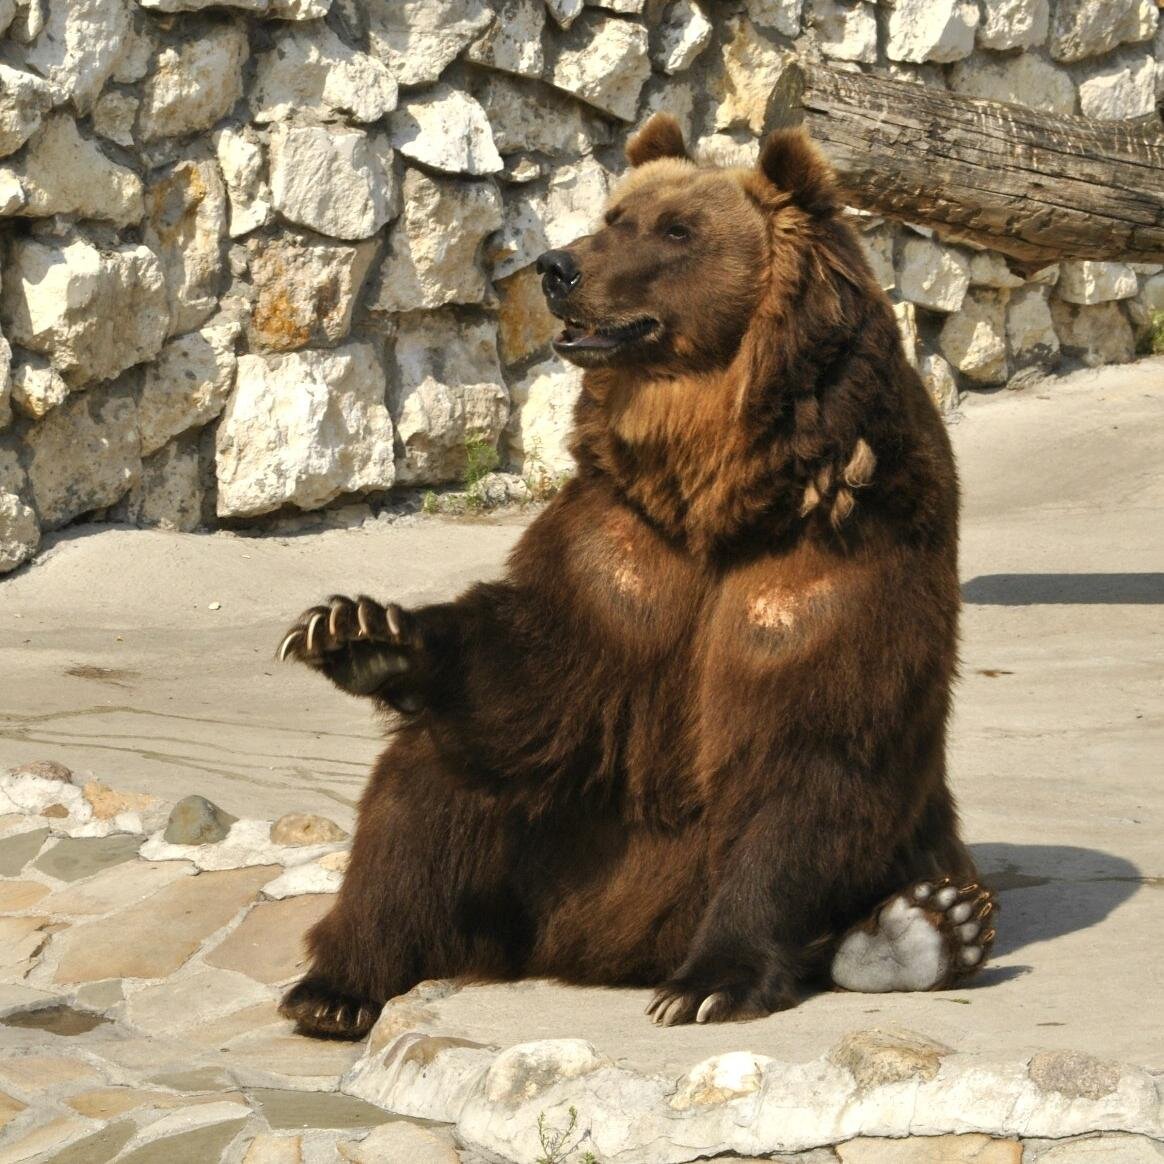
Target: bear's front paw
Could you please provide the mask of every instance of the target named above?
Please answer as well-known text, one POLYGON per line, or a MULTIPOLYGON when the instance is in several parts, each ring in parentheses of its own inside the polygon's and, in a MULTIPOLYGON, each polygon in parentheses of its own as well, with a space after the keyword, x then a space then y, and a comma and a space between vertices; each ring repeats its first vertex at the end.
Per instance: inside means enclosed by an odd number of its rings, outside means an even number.
POLYGON ((776 1011, 791 1008, 797 1001, 791 987, 779 982, 761 983, 744 976, 709 969, 679 973, 657 989, 646 1011, 656 1025, 667 1026, 697 1023, 740 1021, 764 1017, 776 1011))
POLYGON ((419 711, 420 702, 410 681, 420 647, 414 618, 395 604, 384 606, 364 596, 354 599, 335 595, 326 604, 309 608, 283 637, 277 652, 278 660, 296 659, 320 671, 348 693, 364 696, 379 694, 401 711, 419 711))
POLYGON ((279 1013, 295 1022, 297 1033, 318 1038, 353 1040, 364 1038, 374 1024, 381 1008, 374 1002, 343 993, 321 978, 308 977, 300 981, 285 994, 279 1005, 279 1013))

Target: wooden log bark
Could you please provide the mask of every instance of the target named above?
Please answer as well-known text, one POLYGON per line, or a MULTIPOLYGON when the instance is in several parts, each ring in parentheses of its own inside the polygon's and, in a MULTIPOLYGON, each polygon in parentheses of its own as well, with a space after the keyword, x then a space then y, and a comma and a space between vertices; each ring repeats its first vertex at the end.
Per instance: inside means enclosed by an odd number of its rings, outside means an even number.
POLYGON ((770 96, 767 112, 768 128, 803 124, 836 169, 850 204, 888 217, 927 225, 946 238, 980 244, 1008 254, 1016 266, 1031 269, 1062 258, 1164 262, 1164 123, 1155 116, 1120 122, 1101 122, 964 97, 924 86, 799 62, 790 66, 770 96))

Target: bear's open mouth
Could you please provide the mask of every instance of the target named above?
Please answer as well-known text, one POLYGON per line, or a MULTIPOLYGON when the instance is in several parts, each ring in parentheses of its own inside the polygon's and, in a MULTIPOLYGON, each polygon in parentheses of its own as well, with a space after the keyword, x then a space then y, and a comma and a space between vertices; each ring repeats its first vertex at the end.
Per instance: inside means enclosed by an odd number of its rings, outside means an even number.
POLYGON ((650 317, 646 317, 619 326, 588 324, 572 319, 566 319, 564 329, 554 342, 554 347, 562 353, 585 351, 610 351, 627 344, 647 337, 659 327, 658 321, 650 317))

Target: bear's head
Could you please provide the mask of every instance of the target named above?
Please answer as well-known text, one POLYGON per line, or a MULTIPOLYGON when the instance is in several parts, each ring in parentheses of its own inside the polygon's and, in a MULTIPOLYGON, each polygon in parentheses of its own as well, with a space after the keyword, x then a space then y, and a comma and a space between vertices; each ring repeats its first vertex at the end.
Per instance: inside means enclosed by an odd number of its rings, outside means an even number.
POLYGON ((802 130, 778 131, 767 137, 755 169, 699 165, 689 156, 679 126, 672 117, 656 113, 630 141, 626 152, 632 167, 611 193, 600 228, 563 248, 545 252, 537 263, 549 309, 566 324, 554 345, 560 355, 581 367, 634 367, 643 371, 679 374, 712 370, 730 363, 758 310, 770 308, 773 295, 795 296, 801 267, 821 249, 809 241, 822 225, 838 219, 839 202, 830 169, 802 130))

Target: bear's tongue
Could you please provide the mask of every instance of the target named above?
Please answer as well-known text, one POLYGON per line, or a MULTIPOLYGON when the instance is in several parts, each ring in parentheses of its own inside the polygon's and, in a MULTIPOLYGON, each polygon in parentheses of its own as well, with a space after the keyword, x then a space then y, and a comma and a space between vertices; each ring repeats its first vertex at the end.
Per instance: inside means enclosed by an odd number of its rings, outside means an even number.
POLYGON ((621 341, 617 334, 601 333, 597 329, 567 324, 558 340, 559 345, 574 348, 607 349, 617 346, 621 341))

